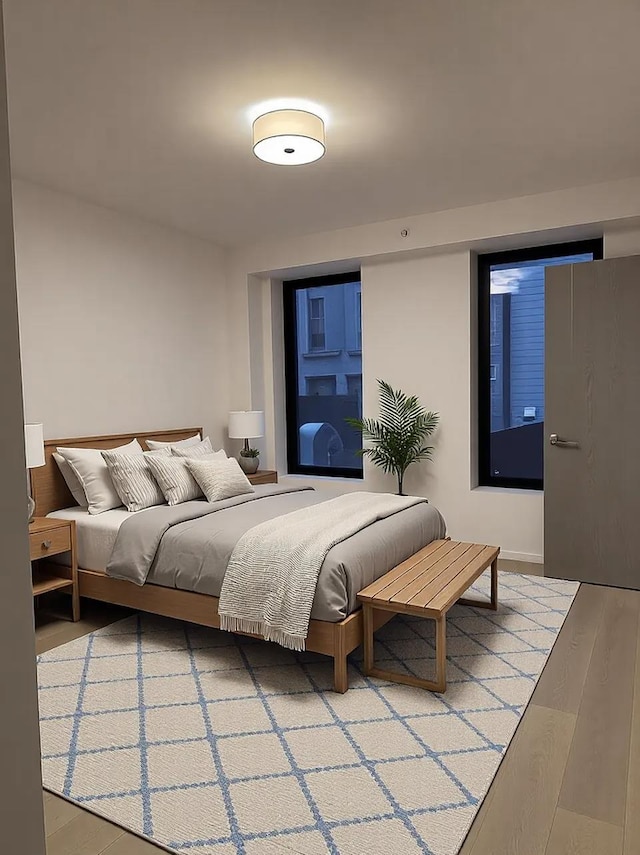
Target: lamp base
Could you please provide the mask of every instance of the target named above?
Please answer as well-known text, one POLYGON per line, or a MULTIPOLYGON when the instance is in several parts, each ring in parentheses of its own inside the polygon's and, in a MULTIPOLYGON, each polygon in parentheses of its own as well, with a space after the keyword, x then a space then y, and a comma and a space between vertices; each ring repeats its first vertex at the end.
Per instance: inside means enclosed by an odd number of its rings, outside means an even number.
POLYGON ((35 503, 32 497, 28 494, 28 522, 30 523, 33 521, 35 512, 35 503))

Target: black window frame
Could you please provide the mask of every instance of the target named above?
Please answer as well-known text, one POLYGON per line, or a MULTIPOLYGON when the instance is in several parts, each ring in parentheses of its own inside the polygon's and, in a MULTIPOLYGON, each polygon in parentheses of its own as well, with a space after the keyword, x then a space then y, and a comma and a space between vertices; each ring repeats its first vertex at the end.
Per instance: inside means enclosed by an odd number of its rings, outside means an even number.
POLYGON ((287 453, 287 466, 288 474, 295 474, 363 480, 364 474, 362 468, 312 466, 300 464, 298 450, 298 420, 297 399, 298 395, 297 382, 298 371, 297 358, 297 334, 296 297, 298 292, 310 288, 361 282, 361 270, 353 270, 345 273, 325 275, 301 279, 283 281, 284 364, 285 372, 285 406, 287 453))
MULTIPOLYGON (((593 253, 593 260, 603 259, 603 237, 591 239, 480 254, 477 257, 478 335, 478 368, 477 381, 478 403, 478 486, 521 489, 543 491, 543 479, 502 477, 491 474, 490 457, 491 419, 491 325, 490 302, 490 275, 492 266, 588 253, 593 253)), ((499 382, 505 382, 505 378, 501 378, 499 382)))
POLYGON ((356 320, 356 351, 362 351, 362 297, 361 288, 356 293, 356 297, 354 313, 356 320))

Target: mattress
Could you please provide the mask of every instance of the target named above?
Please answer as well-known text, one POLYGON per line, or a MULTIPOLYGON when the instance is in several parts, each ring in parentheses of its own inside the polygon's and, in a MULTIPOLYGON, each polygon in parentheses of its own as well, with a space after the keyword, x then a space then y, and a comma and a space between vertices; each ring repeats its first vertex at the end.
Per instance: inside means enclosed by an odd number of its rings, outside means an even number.
MULTIPOLYGON (((314 619, 333 622, 342 620, 358 607, 357 592, 433 540, 444 537, 446 529, 443 519, 433 506, 422 503, 380 520, 333 547, 326 557, 319 576, 311 615, 314 619)), ((218 511, 209 518, 213 527, 205 533, 201 548, 191 549, 191 556, 185 548, 175 548, 182 537, 188 537, 195 521, 187 521, 173 527, 163 537, 147 578, 147 584, 179 589, 219 597, 227 562, 235 544, 245 530, 264 521, 326 500, 332 496, 321 491, 298 492, 282 495, 269 495, 283 490, 277 485, 256 486, 255 494, 267 496, 267 501, 252 502, 218 511)), ((53 512, 50 517, 76 520, 78 564, 80 568, 104 573, 110 562, 120 527, 127 520, 145 514, 165 514, 169 509, 166 505, 132 513, 121 508, 94 515, 77 507, 53 512)), ((131 567, 137 558, 132 556, 131 567)))
MULTIPOLYGON (((134 514, 123 508, 115 509, 98 514, 89 514, 87 510, 77 506, 49 513, 49 517, 60 519, 72 520, 76 522, 77 549, 78 567, 104 573, 113 549, 119 528, 123 522, 134 514)), ((68 558, 64 554, 50 559, 59 563, 68 563, 68 558)))
MULTIPOLYGON (((122 525, 108 568, 108 575, 140 585, 153 584, 219 597, 228 563, 236 545, 245 532, 261 524, 321 503, 333 497, 321 490, 272 484, 257 486, 254 493, 213 503, 189 502, 174 507, 160 506, 141 515, 136 514, 122 525)), ((434 540, 445 536, 446 529, 442 517, 432 505, 420 502, 373 523, 333 546, 326 555, 319 574, 311 617, 325 621, 341 621, 358 607, 357 592, 434 540)))

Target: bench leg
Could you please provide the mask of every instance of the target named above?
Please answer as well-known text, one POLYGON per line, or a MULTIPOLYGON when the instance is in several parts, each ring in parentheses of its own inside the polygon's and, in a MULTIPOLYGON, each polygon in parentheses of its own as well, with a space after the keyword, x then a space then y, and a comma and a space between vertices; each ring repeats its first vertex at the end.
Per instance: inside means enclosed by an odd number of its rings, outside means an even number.
POLYGON ((491 565, 491 610, 498 611, 498 560, 496 557, 491 565))
POLYGON ((363 602, 364 636, 364 669, 365 675, 437 692, 444 692, 446 688, 446 613, 434 620, 436 628, 435 644, 436 648, 435 679, 433 681, 413 676, 385 670, 375 667, 374 656, 373 615, 373 607, 363 602))
POLYGON ((374 667, 374 641, 373 618, 373 608, 369 605, 365 603, 363 607, 364 665, 365 673, 369 673, 374 667))
POLYGON ((491 576, 491 587, 490 600, 479 600, 472 598, 462 597, 456 602, 461 605, 471 606, 475 608, 480 608, 489 609, 494 611, 498 611, 498 559, 496 558, 492 563, 490 568, 491 576))
POLYGON ((436 675, 434 691, 443 692, 446 690, 446 614, 436 619, 436 675))

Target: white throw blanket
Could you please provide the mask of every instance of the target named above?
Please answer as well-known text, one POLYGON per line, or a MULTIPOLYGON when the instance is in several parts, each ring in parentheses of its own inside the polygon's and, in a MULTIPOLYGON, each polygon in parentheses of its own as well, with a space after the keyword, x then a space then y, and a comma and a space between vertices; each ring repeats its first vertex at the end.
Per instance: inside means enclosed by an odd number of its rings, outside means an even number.
POLYGON ((225 573, 219 603, 220 627, 225 630, 258 634, 294 650, 304 650, 318 577, 325 558, 331 548, 373 523, 426 500, 419 497, 360 492, 354 492, 269 520, 250 529, 241 537, 234 549, 225 573))

